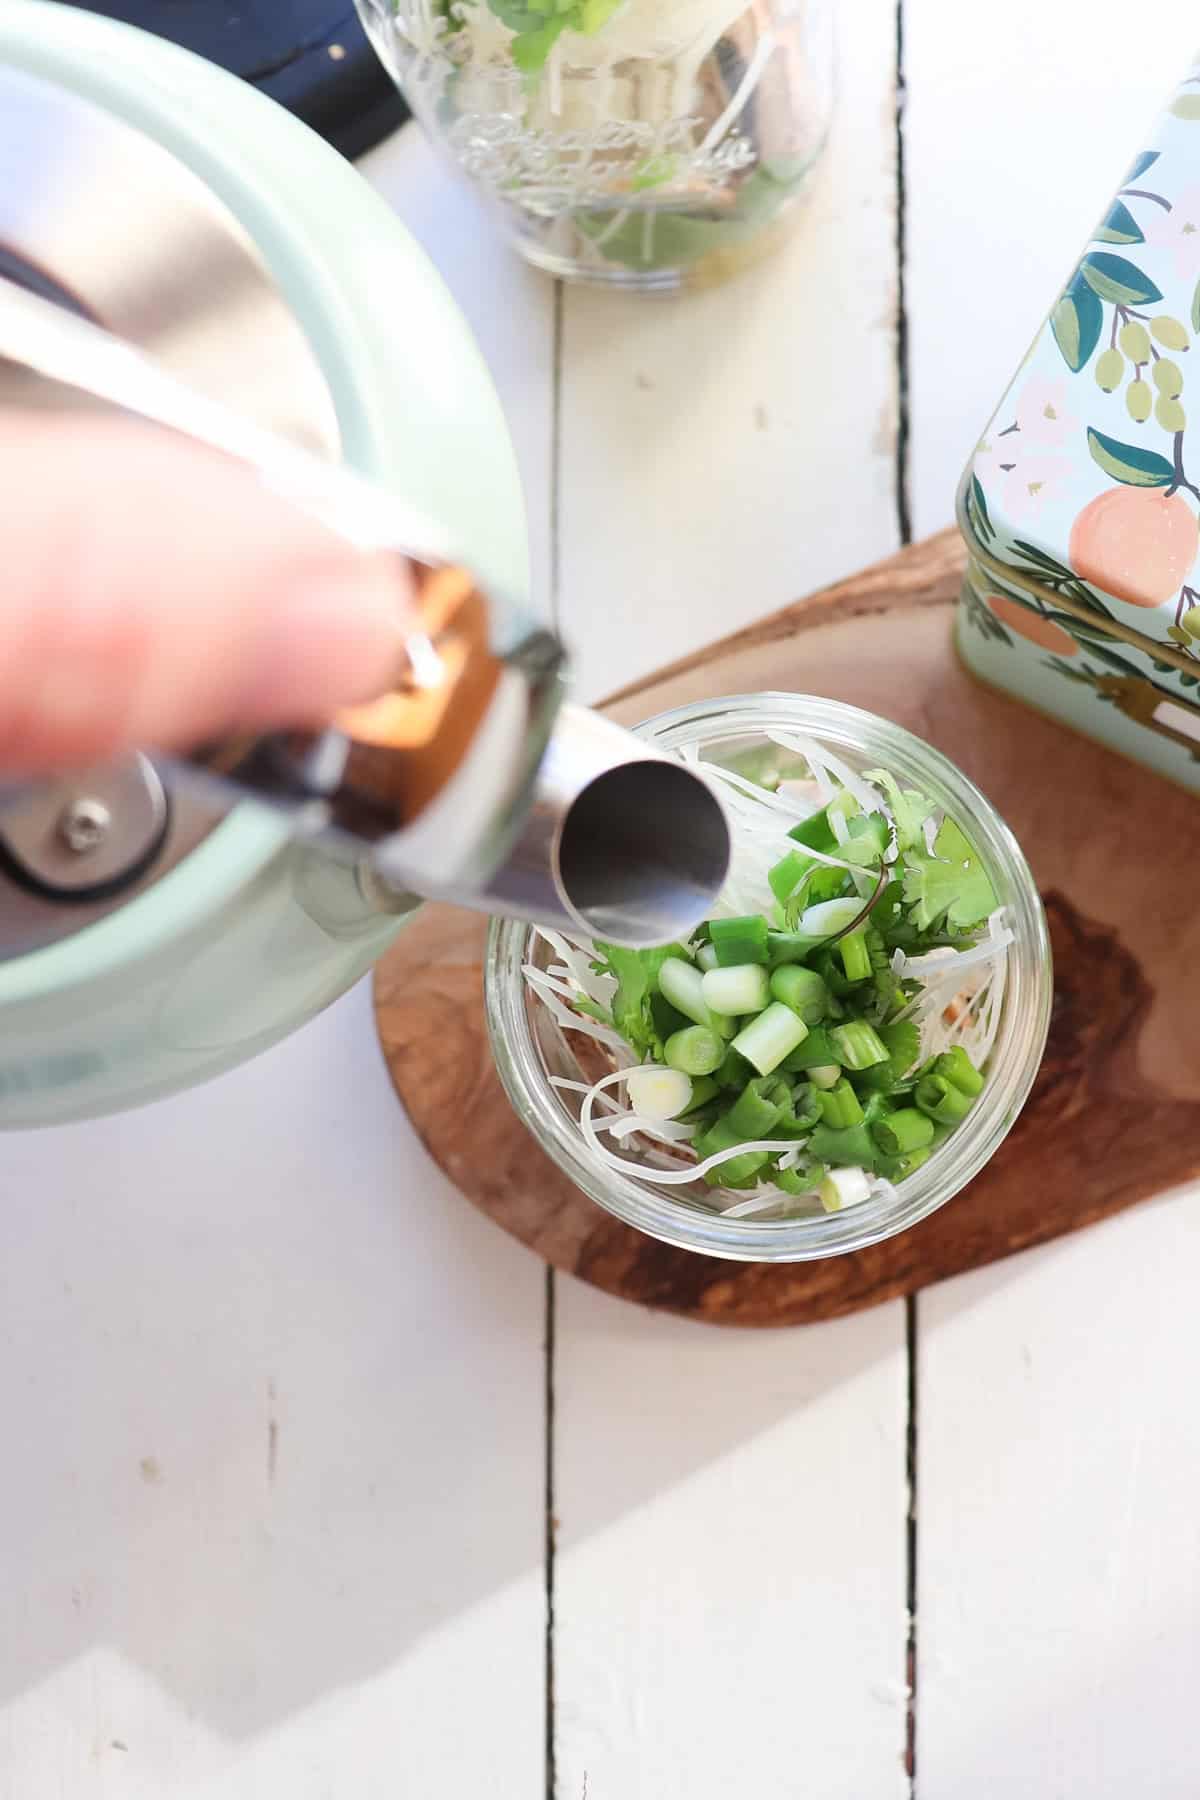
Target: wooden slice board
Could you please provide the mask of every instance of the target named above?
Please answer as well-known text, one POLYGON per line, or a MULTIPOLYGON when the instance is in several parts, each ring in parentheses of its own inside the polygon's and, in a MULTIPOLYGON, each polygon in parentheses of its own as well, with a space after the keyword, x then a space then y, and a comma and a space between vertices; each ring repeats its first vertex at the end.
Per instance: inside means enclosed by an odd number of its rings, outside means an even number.
POLYGON ((1030 1101, 1008 1141, 971 1187, 913 1230, 861 1252, 803 1265, 735 1264, 665 1247, 606 1215, 560 1174, 512 1113, 491 1065, 482 1010, 481 965, 485 921, 451 908, 431 907, 406 929, 376 973, 375 1001, 380 1041, 397 1091, 431 1154, 476 1206, 554 1266, 626 1299, 717 1323, 768 1327, 826 1319, 903 1294, 1094 1222, 1200 1174, 1200 1011, 1192 972, 1200 965, 1200 810, 1192 796, 969 679, 955 658, 950 634, 963 554, 957 535, 948 531, 620 693, 606 710, 628 724, 689 700, 775 688, 820 693, 890 716, 948 753, 995 802, 1025 848, 1047 905, 1055 956, 1056 998, 1047 1057, 1030 1101))

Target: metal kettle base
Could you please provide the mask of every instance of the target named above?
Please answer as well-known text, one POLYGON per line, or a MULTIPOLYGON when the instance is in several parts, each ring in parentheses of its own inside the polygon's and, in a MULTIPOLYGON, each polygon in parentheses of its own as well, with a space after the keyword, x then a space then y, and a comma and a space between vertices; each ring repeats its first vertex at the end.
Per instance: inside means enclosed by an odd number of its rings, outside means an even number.
MULTIPOLYGON (((241 413, 295 442, 338 458, 340 440, 332 397, 316 356, 251 239, 228 208, 170 152, 70 90, 0 66, 0 277, 79 312, 140 347, 210 398, 235 402, 241 413), (102 239, 92 226, 99 210, 108 221, 102 239), (100 202, 120 194, 120 209, 100 202)), ((174 794, 148 839, 148 799, 158 781, 150 766, 132 767, 56 783, 21 804, 0 794, 0 961, 58 941, 95 922, 165 876, 220 823, 225 810, 190 793, 174 794), (81 807, 102 807, 105 826, 95 842, 71 846, 61 827, 81 807)), ((34 378, 0 358, 0 407, 79 407, 80 394, 34 378)))

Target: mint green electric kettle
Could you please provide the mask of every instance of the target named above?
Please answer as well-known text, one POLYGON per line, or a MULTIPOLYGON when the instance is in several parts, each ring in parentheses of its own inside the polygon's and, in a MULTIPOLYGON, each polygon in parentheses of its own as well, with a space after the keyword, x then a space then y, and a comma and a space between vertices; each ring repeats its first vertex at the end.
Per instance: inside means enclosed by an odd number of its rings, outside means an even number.
POLYGON ((717 801, 696 776, 581 708, 562 707, 559 646, 528 612, 522 496, 503 419, 480 356, 433 269, 351 167, 271 102, 188 54, 124 26, 38 0, 18 0, 0 12, 0 405, 118 403, 184 430, 189 395, 208 435, 353 537, 408 557, 419 598, 405 677, 368 717, 308 736, 212 747, 183 765, 144 755, 63 781, 0 791, 0 1127, 48 1124, 143 1102, 224 1070, 271 1044, 340 994, 370 966, 425 894, 637 943, 668 939, 701 919, 725 875, 729 836, 717 801))

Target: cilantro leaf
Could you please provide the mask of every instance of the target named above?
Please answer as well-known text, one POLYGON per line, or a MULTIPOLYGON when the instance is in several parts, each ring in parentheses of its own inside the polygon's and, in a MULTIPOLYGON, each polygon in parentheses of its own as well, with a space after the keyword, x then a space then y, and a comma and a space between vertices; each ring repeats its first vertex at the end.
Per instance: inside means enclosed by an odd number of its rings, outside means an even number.
POLYGON ((902 852, 922 844, 922 829, 924 822, 934 810, 933 802, 917 790, 902 790, 893 776, 887 770, 878 769, 865 772, 864 779, 883 789, 887 796, 896 828, 898 847, 902 852))
POLYGON ((596 947, 605 957, 608 972, 617 980, 618 986, 611 1003, 612 1024, 640 1056, 653 1051, 657 1037, 650 1009, 650 982, 647 970, 638 951, 598 941, 596 947))
POLYGON ((539 75, 563 31, 569 29, 589 36, 599 32, 623 0, 555 0, 487 0, 491 11, 515 34, 510 47, 513 63, 527 76, 539 75))
POLYGON ((960 930, 983 922, 997 906, 996 894, 972 844, 954 821, 945 817, 938 831, 932 854, 912 849, 905 858, 904 901, 911 910, 912 923, 921 931, 929 929, 944 916, 949 927, 960 930))
POLYGON ((690 961, 687 950, 677 943, 638 951, 597 940, 595 948, 605 959, 604 972, 611 974, 619 983, 611 1004, 612 1024, 639 1056, 652 1055, 661 1061, 663 1053, 663 1040, 655 1022, 651 1002, 658 989, 658 975, 664 961, 670 956, 690 961))
POLYGON ((598 32, 622 3, 622 0, 580 0, 571 16, 573 28, 587 35, 593 35, 598 32))

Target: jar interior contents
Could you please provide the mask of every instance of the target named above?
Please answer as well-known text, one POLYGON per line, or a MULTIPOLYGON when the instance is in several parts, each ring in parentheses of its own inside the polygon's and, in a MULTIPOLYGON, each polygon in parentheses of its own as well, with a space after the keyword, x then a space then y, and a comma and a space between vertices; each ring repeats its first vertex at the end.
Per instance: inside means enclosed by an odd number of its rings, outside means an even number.
POLYGON ((705 770, 727 807, 735 846, 731 871, 714 915, 686 942, 641 952, 540 928, 531 929, 523 971, 535 1041, 559 1101, 598 1162, 730 1217, 813 1217, 889 1195, 968 1122, 983 1089, 1003 1015, 1008 950, 1015 934, 963 821, 882 769, 859 770, 825 745, 781 731, 762 741, 722 747, 719 761, 690 745, 676 753, 705 770))
POLYGON ((364 17, 376 48, 402 86, 414 112, 441 147, 503 207, 511 230, 527 257, 556 274, 649 287, 718 276, 745 259, 798 194, 823 142, 831 107, 832 23, 822 0, 634 0, 363 0, 364 17))

